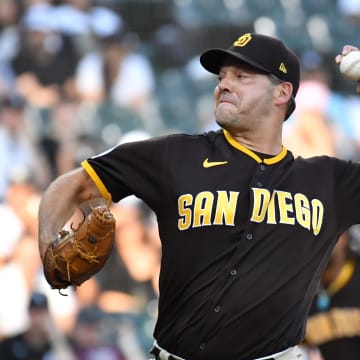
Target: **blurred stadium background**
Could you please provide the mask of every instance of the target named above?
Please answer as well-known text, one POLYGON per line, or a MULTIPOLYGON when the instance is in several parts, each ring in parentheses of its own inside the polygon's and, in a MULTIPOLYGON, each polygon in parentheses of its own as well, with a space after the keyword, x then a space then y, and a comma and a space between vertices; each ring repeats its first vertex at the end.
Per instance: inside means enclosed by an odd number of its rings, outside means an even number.
POLYGON ((229 46, 235 35, 250 31, 254 31, 279 37, 298 54, 305 66, 316 66, 310 62, 321 61, 321 66, 330 76, 332 90, 347 93, 354 93, 354 86, 340 76, 338 69, 334 63, 334 58, 344 44, 358 44, 360 25, 360 2, 355 0, 179 0, 101 0, 97 2, 115 9, 124 17, 130 29, 138 35, 142 43, 142 51, 150 58, 158 76, 158 94, 165 119, 170 127, 174 126, 189 131, 196 131, 193 107, 200 96, 212 89, 212 83, 191 82, 182 69, 202 51, 208 47, 229 46))
MULTIPOLYGON (((136 140, 173 132, 199 132, 214 128, 212 95, 217 78, 201 68, 197 57, 207 48, 229 46, 241 34, 253 31, 279 37, 298 54, 304 73, 310 81, 297 96, 297 113, 286 124, 296 137, 289 137, 290 149, 311 154, 318 152, 350 159, 360 159, 360 98, 356 93, 356 84, 341 77, 333 60, 345 44, 360 46, 360 0, 0 0, 0 285, 3 291, 0 301, 0 341, 25 329, 28 324, 28 303, 32 292, 44 292, 49 300, 49 309, 61 334, 72 337, 75 324, 93 325, 98 320, 91 309, 100 307, 105 314, 99 333, 128 353, 127 359, 140 360, 148 358, 146 353, 151 345, 157 306, 157 277, 159 268, 160 250, 154 215, 145 205, 131 199, 123 201, 115 208, 119 221, 118 251, 97 276, 64 297, 51 290, 44 279, 37 247, 37 208, 42 192, 54 177, 77 166, 85 158, 122 142, 136 140), (98 51, 97 56, 111 59, 121 40, 127 55, 141 54, 142 58, 132 57, 131 73, 121 88, 124 94, 126 90, 146 92, 146 101, 139 106, 125 106, 112 103, 110 91, 95 102, 68 91, 64 84, 68 77, 81 83, 80 91, 101 82, 101 73, 95 76, 94 67, 88 67, 87 51, 98 51), (76 19, 85 19, 92 7, 106 8, 118 15, 119 20, 108 14, 92 25, 101 33, 94 48, 89 47, 88 33, 78 42, 76 36, 70 35, 72 45, 78 46, 76 55, 67 48, 56 58, 58 28, 54 25, 61 21, 67 35, 81 27, 76 19), (66 17, 48 16, 49 7, 62 10, 66 17), (39 76, 40 82, 35 86, 32 78, 21 76, 25 74, 39 76), (20 5, 17 13, 4 6, 20 5), (86 11, 73 10, 79 6, 88 7, 86 11), (146 60, 154 73, 151 78, 146 60), (19 55, 17 66, 12 60, 19 55), (71 11, 63 6, 73 6, 71 11)), ((360 253, 360 230, 354 228, 352 248, 360 253)))

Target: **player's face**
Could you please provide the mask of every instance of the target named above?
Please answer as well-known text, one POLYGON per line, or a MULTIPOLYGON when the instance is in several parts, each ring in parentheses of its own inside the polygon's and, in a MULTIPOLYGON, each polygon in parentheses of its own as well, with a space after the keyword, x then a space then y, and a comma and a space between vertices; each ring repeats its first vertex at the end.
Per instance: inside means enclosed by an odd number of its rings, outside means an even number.
POLYGON ((271 110, 273 102, 273 87, 267 75, 256 71, 252 68, 240 63, 228 62, 220 69, 219 78, 219 82, 214 92, 215 108, 215 115, 217 123, 222 127, 230 131, 232 130, 253 129, 264 119, 264 115, 268 114, 271 110))

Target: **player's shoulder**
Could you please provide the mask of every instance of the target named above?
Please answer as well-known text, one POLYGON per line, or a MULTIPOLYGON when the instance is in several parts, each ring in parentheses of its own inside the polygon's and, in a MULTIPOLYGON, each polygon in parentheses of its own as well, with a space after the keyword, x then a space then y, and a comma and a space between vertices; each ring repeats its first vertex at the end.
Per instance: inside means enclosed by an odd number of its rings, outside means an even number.
POLYGON ((339 158, 334 156, 321 155, 319 156, 315 156, 307 158, 304 158, 300 156, 296 157, 294 161, 298 166, 302 166, 309 167, 316 169, 317 171, 321 171, 321 169, 325 168, 327 169, 332 168, 335 170, 339 170, 349 168, 360 168, 360 163, 352 160, 339 158))
POLYGON ((221 131, 212 132, 196 133, 192 134, 184 133, 174 133, 162 134, 155 136, 151 136, 145 139, 138 140, 132 141, 125 141, 117 145, 114 149, 121 149, 122 151, 125 149, 132 149, 130 150, 141 148, 146 150, 150 148, 152 149, 157 148, 161 149, 162 148, 173 147, 178 148, 178 147, 182 148, 189 147, 192 145, 197 146, 201 146, 205 143, 214 142, 216 138, 221 136, 224 138, 221 131))
POLYGON ((193 142, 193 141, 197 142, 200 140, 213 143, 214 142, 218 139, 225 139, 224 135, 222 130, 220 128, 220 130, 195 133, 194 134, 178 133, 170 134, 164 137, 169 141, 180 141, 193 142))
POLYGON ((302 157, 301 155, 294 157, 294 161, 300 164, 307 164, 311 165, 331 163, 335 158, 335 162, 336 160, 336 158, 327 155, 323 155, 308 157, 302 157))

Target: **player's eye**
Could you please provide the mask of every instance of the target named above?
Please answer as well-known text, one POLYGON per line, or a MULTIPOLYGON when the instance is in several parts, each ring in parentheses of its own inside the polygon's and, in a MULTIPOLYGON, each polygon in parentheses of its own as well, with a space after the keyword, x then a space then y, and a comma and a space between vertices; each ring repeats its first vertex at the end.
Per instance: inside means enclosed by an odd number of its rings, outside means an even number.
POLYGON ((237 73, 236 76, 238 79, 245 79, 249 77, 250 76, 246 73, 242 72, 241 73, 237 73))

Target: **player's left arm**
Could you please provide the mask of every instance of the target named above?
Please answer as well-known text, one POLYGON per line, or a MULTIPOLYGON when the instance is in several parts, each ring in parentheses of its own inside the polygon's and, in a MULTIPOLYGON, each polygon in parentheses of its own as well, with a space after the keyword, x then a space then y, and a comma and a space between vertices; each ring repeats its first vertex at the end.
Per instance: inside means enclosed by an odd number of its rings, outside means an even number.
POLYGON ((99 190, 87 172, 82 168, 78 168, 55 179, 49 186, 43 195, 40 204, 38 218, 39 225, 38 229, 39 247, 40 256, 43 261, 44 255, 49 244, 52 241, 57 237, 58 233, 83 202, 95 197, 102 197, 99 190))

